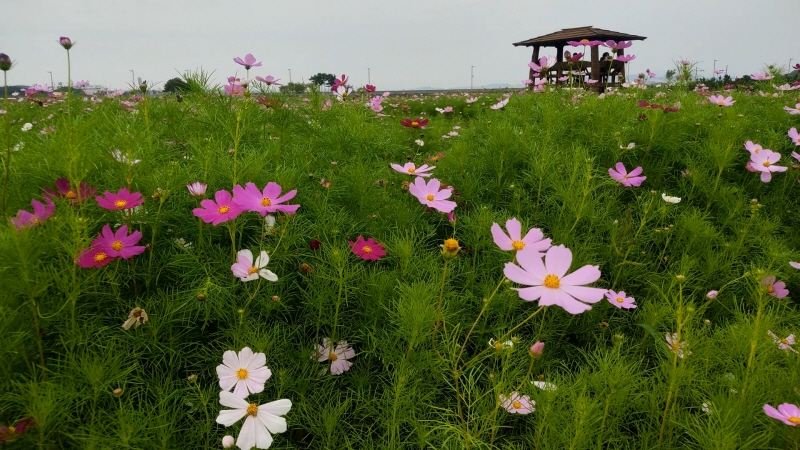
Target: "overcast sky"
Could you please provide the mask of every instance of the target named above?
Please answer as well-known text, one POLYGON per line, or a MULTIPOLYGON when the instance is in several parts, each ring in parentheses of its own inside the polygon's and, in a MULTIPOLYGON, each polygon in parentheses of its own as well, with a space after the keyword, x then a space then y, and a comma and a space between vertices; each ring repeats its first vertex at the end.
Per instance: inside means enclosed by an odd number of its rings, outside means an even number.
MULTIPOLYGON (((66 53, 57 43, 59 36, 68 36, 78 44, 71 50, 72 80, 85 80, 112 88, 126 87, 131 81, 131 68, 137 78, 163 82, 188 69, 214 70, 218 84, 232 74, 244 75, 244 69, 231 60, 252 53, 264 66, 251 69, 250 77, 272 75, 286 81, 299 81, 319 72, 347 74, 355 87, 371 81, 380 90, 397 90, 423 87, 452 88, 470 86, 470 66, 474 66, 474 87, 498 83, 519 84, 526 77, 531 48, 513 47, 512 43, 571 27, 591 26, 648 37, 625 52, 637 56, 629 70, 634 73, 649 68, 661 76, 680 57, 700 62, 701 75, 709 76, 716 58, 718 69, 727 67, 731 75, 751 74, 770 62, 788 66, 790 57, 800 63, 798 0, 445 0, 355 0, 351 1, 293 0, 3 0, 0 4, 3 20, 0 29, 0 52, 7 53, 17 64, 9 73, 9 84, 50 84, 50 70, 56 84, 67 80, 66 53)), ((543 48, 541 55, 555 54, 555 48, 543 48)))

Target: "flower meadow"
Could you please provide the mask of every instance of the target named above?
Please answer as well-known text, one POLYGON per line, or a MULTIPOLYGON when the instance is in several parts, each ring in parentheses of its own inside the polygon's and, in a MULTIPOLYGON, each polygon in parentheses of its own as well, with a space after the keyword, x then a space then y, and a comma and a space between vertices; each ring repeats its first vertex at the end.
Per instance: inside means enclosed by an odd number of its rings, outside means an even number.
MULTIPOLYGON (((800 288, 800 147, 797 89, 779 89, 771 78, 756 81, 764 97, 733 85, 717 92, 680 85, 657 89, 642 84, 602 93, 550 85, 539 78, 521 92, 400 96, 368 86, 352 89, 345 74, 334 83, 334 95, 315 92, 288 98, 270 88, 281 81, 265 74, 268 64, 249 54, 230 63, 244 67, 248 76, 218 87, 186 74, 190 90, 178 96, 115 92, 91 95, 76 86, 65 94, 38 91, 6 92, 3 109, 3 227, 0 233, 0 359, 0 446, 24 449, 195 448, 262 448, 623 449, 638 448, 759 449, 800 447, 800 347, 800 314, 792 293, 800 288)), ((13 76, 12 59, 0 53, 0 70, 13 76)), ((80 46, 60 38, 73 64, 80 46)))

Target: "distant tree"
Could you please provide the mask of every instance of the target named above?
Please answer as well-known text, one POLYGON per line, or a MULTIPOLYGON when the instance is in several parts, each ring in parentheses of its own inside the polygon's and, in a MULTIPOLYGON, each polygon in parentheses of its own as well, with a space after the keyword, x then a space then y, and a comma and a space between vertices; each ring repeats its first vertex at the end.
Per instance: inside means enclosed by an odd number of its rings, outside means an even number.
POLYGON ((189 85, 183 80, 180 78, 172 78, 165 83, 163 90, 166 93, 176 93, 185 92, 190 89, 189 85))
POLYGON ((297 83, 291 82, 279 87, 280 92, 286 94, 300 94, 305 93, 308 89, 309 85, 302 83, 297 83))
POLYGON ((322 86, 332 86, 336 77, 334 74, 324 73, 318 73, 309 78, 309 81, 317 85, 322 86))
POLYGON ((675 70, 667 70, 665 75, 666 79, 668 82, 672 82, 674 78, 676 73, 675 70))

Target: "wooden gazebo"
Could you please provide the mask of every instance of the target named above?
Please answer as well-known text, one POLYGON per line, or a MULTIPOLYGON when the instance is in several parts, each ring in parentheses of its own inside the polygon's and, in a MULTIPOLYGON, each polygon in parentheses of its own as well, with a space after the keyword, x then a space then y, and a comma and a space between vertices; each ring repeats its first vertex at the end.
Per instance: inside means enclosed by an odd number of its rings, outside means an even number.
MULTIPOLYGON (((586 26, 575 28, 567 28, 556 32, 514 43, 513 46, 522 46, 533 47, 532 62, 539 62, 541 47, 556 47, 556 64, 545 73, 540 74, 540 77, 549 78, 559 78, 571 69, 587 73, 590 79, 599 81, 603 78, 610 76, 612 80, 608 85, 614 85, 613 79, 617 76, 624 77, 625 64, 620 61, 615 60, 607 66, 600 64, 600 50, 598 46, 591 47, 590 61, 579 61, 568 65, 564 60, 564 49, 569 41, 595 40, 604 42, 608 40, 623 41, 644 40, 646 37, 586 26)), ((616 55, 624 55, 624 49, 618 49, 616 55)), ((531 68, 530 77, 535 72, 531 68)))

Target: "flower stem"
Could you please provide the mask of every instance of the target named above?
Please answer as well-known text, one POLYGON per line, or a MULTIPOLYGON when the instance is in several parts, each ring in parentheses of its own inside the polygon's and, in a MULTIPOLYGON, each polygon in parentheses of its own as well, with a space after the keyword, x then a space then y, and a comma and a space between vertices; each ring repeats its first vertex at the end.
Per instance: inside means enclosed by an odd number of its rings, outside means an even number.
POLYGON ((673 349, 674 352, 670 377, 670 384, 664 410, 662 416, 662 420, 659 433, 658 448, 661 448, 662 444, 671 402, 676 398, 678 389, 677 384, 677 366, 679 356, 683 350, 680 348, 681 344, 681 339, 682 327, 684 322, 683 317, 683 305, 682 284, 679 284, 679 292, 677 310, 675 341, 677 345, 677 349, 673 349))
POLYGON ((759 285, 758 307, 754 323, 753 334, 750 343, 750 349, 747 364, 745 370, 745 376, 741 390, 740 404, 744 402, 749 381, 750 376, 754 368, 753 366, 753 362, 755 355, 760 333, 760 323, 765 304, 765 296, 763 290, 759 285))
POLYGON ((437 315, 435 327, 435 330, 439 330, 440 325, 444 331, 446 331, 446 327, 444 323, 443 310, 442 312, 443 302, 443 295, 447 273, 448 265, 450 261, 446 259, 443 267, 441 283, 440 292, 437 303, 437 315))
POLYGON ((7 72, 3 70, 4 76, 4 108, 5 112, 4 116, 6 141, 6 155, 4 163, 4 178, 3 187, 2 210, 3 214, 7 219, 6 211, 7 195, 7 191, 9 175, 11 151, 10 121, 8 103, 8 95, 7 72))
MULTIPOLYGON (((530 320, 545 309, 545 306, 541 306, 525 319, 509 331, 496 340, 501 342, 512 333, 530 320)), ((478 360, 481 356, 493 347, 488 347, 475 356, 467 362, 466 362, 462 368, 464 370, 478 360)))

